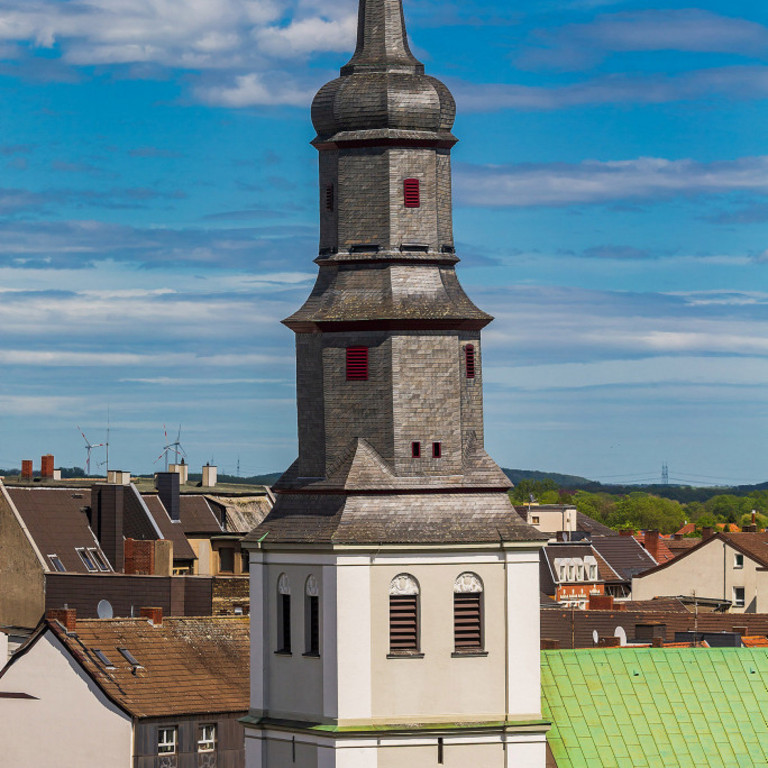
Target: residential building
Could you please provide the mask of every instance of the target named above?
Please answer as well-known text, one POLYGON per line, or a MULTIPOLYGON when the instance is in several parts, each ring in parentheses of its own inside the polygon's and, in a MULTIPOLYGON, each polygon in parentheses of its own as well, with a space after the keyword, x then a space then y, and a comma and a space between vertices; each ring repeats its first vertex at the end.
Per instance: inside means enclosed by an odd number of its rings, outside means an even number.
POLYGON ((62 768, 97 766, 148 768, 241 768, 244 764, 243 729, 239 720, 248 710, 249 623, 246 617, 164 618, 159 608, 146 608, 139 619, 78 620, 73 609, 54 611, 0 672, 0 737, 4 766, 55 766, 62 768))
POLYGON ((659 596, 685 595, 699 599, 715 599, 731 603, 730 611, 738 613, 768 613, 768 533, 749 532, 729 533, 721 532, 704 539, 691 549, 660 565, 633 578, 633 598, 641 600, 659 596))
POLYGON ((540 551, 540 587, 542 592, 557 602, 570 607, 586 608, 591 595, 604 595, 606 591, 606 582, 613 583, 619 580, 619 576, 597 552, 588 540, 577 542, 564 542, 550 543, 540 551))
POLYGON ((768 765, 768 723, 764 714, 768 709, 768 656, 762 648, 611 648, 605 649, 542 652, 542 688, 544 713, 554 723, 548 737, 550 768, 573 768, 665 766, 680 768, 714 768, 768 765))
POLYGON ((516 505, 515 509, 518 513, 527 523, 543 533, 546 533, 553 537, 559 533, 566 533, 565 539, 570 539, 570 535, 577 530, 577 509, 571 505, 549 504, 532 504, 525 505, 516 505))
POLYGON ((299 457, 275 486, 276 505, 244 542, 251 551, 252 678, 251 709, 245 721, 248 768, 418 768, 440 764, 544 768, 546 722, 540 718, 538 552, 546 537, 522 521, 509 503, 509 480, 483 449, 481 329, 493 319, 471 303, 458 282, 451 219, 450 153, 455 106, 447 87, 428 76, 409 50, 400 0, 361 0, 357 50, 338 78, 321 89, 311 109, 320 159, 320 244, 318 281, 304 307, 283 322, 296 333, 299 457))

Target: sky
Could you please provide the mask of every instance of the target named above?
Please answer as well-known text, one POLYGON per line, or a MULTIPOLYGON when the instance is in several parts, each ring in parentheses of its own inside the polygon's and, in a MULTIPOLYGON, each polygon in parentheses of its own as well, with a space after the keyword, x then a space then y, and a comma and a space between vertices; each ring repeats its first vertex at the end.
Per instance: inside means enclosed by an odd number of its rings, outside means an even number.
MULTIPOLYGON (((453 151, 455 224, 460 280, 474 301, 497 318, 484 332, 486 447, 501 466, 577 474, 607 482, 658 480, 666 462, 671 480, 694 484, 762 482, 768 474, 768 8, 754 1, 654 2, 596 0, 404 0, 413 51, 456 95, 458 144, 453 151)), ((346 0, 0 0, 0 467, 19 468, 21 459, 54 452, 57 466, 85 465, 86 449, 78 425, 93 444, 103 442, 110 424, 110 466, 143 473, 163 468, 162 447, 179 433, 192 470, 211 460, 224 472, 246 476, 283 470, 297 455, 293 334, 278 322, 302 304, 315 279, 318 232, 316 158, 308 109, 316 89, 336 75, 354 49, 356 1, 346 0)), ((104 449, 93 449, 92 471, 103 471, 104 449)))

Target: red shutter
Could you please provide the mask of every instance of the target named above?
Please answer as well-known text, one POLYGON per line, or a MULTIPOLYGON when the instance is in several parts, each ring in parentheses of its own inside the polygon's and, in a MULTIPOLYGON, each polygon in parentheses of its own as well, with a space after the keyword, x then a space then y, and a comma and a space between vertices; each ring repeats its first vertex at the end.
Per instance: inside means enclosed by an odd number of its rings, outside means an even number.
POLYGON ((466 378, 475 378, 475 350, 473 345, 469 344, 465 348, 465 356, 466 378))
POLYGON ((404 181, 404 204, 406 208, 420 208, 420 184, 419 179, 411 178, 404 181))
POLYGON ((405 596, 390 596, 390 651, 403 651, 407 650, 418 651, 417 601, 418 595, 409 595, 405 596))
POLYGON ((346 349, 346 380, 368 380, 368 347, 350 347, 346 349))
POLYGON ((456 593, 454 597, 454 640, 456 649, 482 649, 481 625, 481 593, 466 593, 462 594, 456 593))

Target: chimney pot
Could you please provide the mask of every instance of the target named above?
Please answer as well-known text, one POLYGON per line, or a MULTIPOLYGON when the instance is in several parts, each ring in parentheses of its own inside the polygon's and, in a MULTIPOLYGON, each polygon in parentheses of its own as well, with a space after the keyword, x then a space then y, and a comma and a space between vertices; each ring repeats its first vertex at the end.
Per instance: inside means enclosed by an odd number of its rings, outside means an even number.
POLYGON ((163 620, 163 614, 162 607, 140 607, 140 616, 149 620, 150 623, 154 626, 162 626, 163 620))
POLYGON ((76 609, 72 608, 61 608, 59 609, 49 609, 46 614, 46 618, 50 621, 57 621, 64 626, 65 630, 69 633, 74 633, 76 630, 76 609))

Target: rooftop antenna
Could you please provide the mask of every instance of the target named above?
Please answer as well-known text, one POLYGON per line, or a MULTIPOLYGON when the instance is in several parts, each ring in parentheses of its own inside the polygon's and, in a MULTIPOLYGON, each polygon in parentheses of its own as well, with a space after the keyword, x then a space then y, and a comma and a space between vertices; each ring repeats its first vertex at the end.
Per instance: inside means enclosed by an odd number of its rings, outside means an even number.
POLYGON ((107 426, 105 447, 106 457, 106 468, 107 476, 109 476, 109 456, 110 422, 110 411, 108 406, 107 413, 107 426))
POLYGON ((91 444, 78 424, 77 428, 83 438, 85 442, 87 454, 85 472, 86 470, 86 476, 90 476, 91 454, 93 448, 102 447, 104 446, 104 443, 98 444, 91 444))

